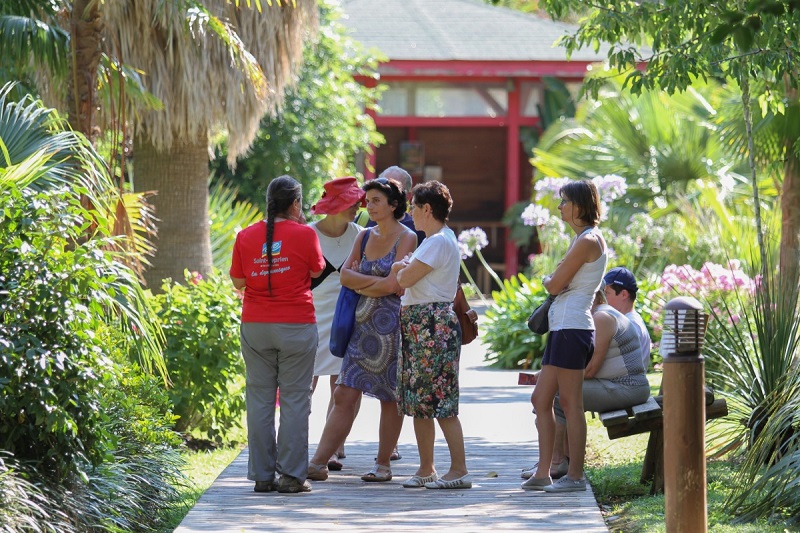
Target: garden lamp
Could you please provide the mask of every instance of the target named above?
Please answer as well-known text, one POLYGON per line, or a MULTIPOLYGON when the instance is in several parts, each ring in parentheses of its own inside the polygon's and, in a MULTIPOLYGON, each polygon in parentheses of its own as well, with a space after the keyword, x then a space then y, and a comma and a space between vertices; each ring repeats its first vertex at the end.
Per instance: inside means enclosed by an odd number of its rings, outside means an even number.
POLYGON ((708 317, 699 301, 692 297, 678 297, 665 304, 661 352, 663 359, 663 409, 665 516, 667 532, 707 532, 707 508, 705 445, 705 422, 704 361, 701 353, 708 317))

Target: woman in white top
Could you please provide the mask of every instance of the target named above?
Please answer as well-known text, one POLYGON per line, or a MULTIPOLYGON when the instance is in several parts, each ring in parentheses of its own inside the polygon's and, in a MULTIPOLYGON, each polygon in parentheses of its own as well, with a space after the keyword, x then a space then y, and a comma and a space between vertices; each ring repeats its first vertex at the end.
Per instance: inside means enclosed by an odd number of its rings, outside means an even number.
POLYGON ((397 281, 405 291, 401 299, 401 316, 402 350, 398 366, 397 391, 398 407, 403 414, 414 417, 414 428, 421 463, 414 476, 403 483, 404 488, 465 489, 472 487, 466 464, 462 428, 458 417, 459 395, 458 372, 461 343, 461 330, 453 308, 453 301, 457 288, 460 260, 457 237, 446 224, 452 205, 452 199, 446 186, 437 181, 429 181, 414 187, 410 206, 415 228, 424 232, 426 237, 413 254, 393 264, 392 269, 397 275, 397 281), (451 462, 449 469, 440 479, 434 465, 434 450, 435 430, 434 419, 439 423, 448 444, 451 462))
MULTIPOLYGON (((342 359, 331 354, 329 342, 334 312, 341 286, 340 277, 341 268, 348 257, 361 228, 352 221, 359 208, 366 205, 364 200, 366 193, 359 187, 357 179, 353 177, 341 177, 323 184, 323 196, 310 210, 314 215, 325 215, 322 219, 310 224, 317 234, 326 263, 325 269, 320 277, 313 280, 311 284, 319 339, 315 362, 312 392, 316 387, 319 376, 329 376, 331 395, 328 406, 327 413, 331 412, 336 381, 342 365, 342 359)), ((345 457, 343 443, 327 463, 330 470, 341 470, 342 466, 339 460, 345 457)))
POLYGON ((543 285, 548 292, 557 296, 549 311, 549 331, 541 370, 531 398, 534 408, 539 439, 539 461, 535 474, 522 485, 522 489, 552 492, 565 492, 587 490, 583 469, 585 451, 586 423, 584 415, 582 389, 585 369, 594 352, 594 324, 591 313, 594 295, 600 286, 607 262, 606 242, 596 227, 600 220, 600 202, 596 187, 589 180, 571 181, 560 190, 561 201, 559 208, 562 219, 576 234, 565 256, 551 275, 543 277, 543 285), (553 408, 556 392, 566 417, 570 460, 567 475, 553 483, 550 474, 550 467, 553 455, 556 422, 553 408))

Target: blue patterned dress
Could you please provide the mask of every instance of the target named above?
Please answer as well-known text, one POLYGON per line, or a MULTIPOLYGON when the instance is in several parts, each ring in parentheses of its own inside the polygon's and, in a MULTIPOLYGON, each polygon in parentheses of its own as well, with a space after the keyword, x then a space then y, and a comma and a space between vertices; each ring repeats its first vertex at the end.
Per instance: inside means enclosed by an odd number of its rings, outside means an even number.
MULTIPOLYGON (((401 344, 401 337, 399 320, 400 298, 394 294, 382 297, 370 297, 362 295, 356 309, 355 318, 356 324, 345 354, 337 383, 359 390, 382 401, 396 401, 397 362, 401 344)), ((370 261, 363 254, 358 271, 363 274, 385 277, 389 275, 391 267, 395 259, 398 240, 388 254, 381 258, 370 261)))

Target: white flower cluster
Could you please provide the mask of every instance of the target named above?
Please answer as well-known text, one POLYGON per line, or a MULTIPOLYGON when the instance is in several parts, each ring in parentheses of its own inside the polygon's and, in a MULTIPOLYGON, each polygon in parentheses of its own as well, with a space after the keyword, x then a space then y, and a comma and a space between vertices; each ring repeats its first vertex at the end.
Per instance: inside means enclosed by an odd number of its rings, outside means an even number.
POLYGON ((488 238, 485 232, 480 227, 475 227, 461 232, 458 237, 458 243, 462 259, 466 259, 472 256, 475 251, 478 251, 488 246, 488 238))

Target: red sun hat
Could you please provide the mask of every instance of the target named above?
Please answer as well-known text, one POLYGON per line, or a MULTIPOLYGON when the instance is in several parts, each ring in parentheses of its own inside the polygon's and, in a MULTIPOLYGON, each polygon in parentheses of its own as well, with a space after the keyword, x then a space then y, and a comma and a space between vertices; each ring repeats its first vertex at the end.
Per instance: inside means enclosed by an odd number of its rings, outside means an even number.
POLYGON ((334 215, 342 212, 351 207, 356 203, 360 203, 363 208, 366 205, 365 200, 366 193, 359 186, 356 178, 348 176, 334 179, 324 184, 324 191, 322 196, 318 202, 311 209, 311 213, 317 215, 334 215))

